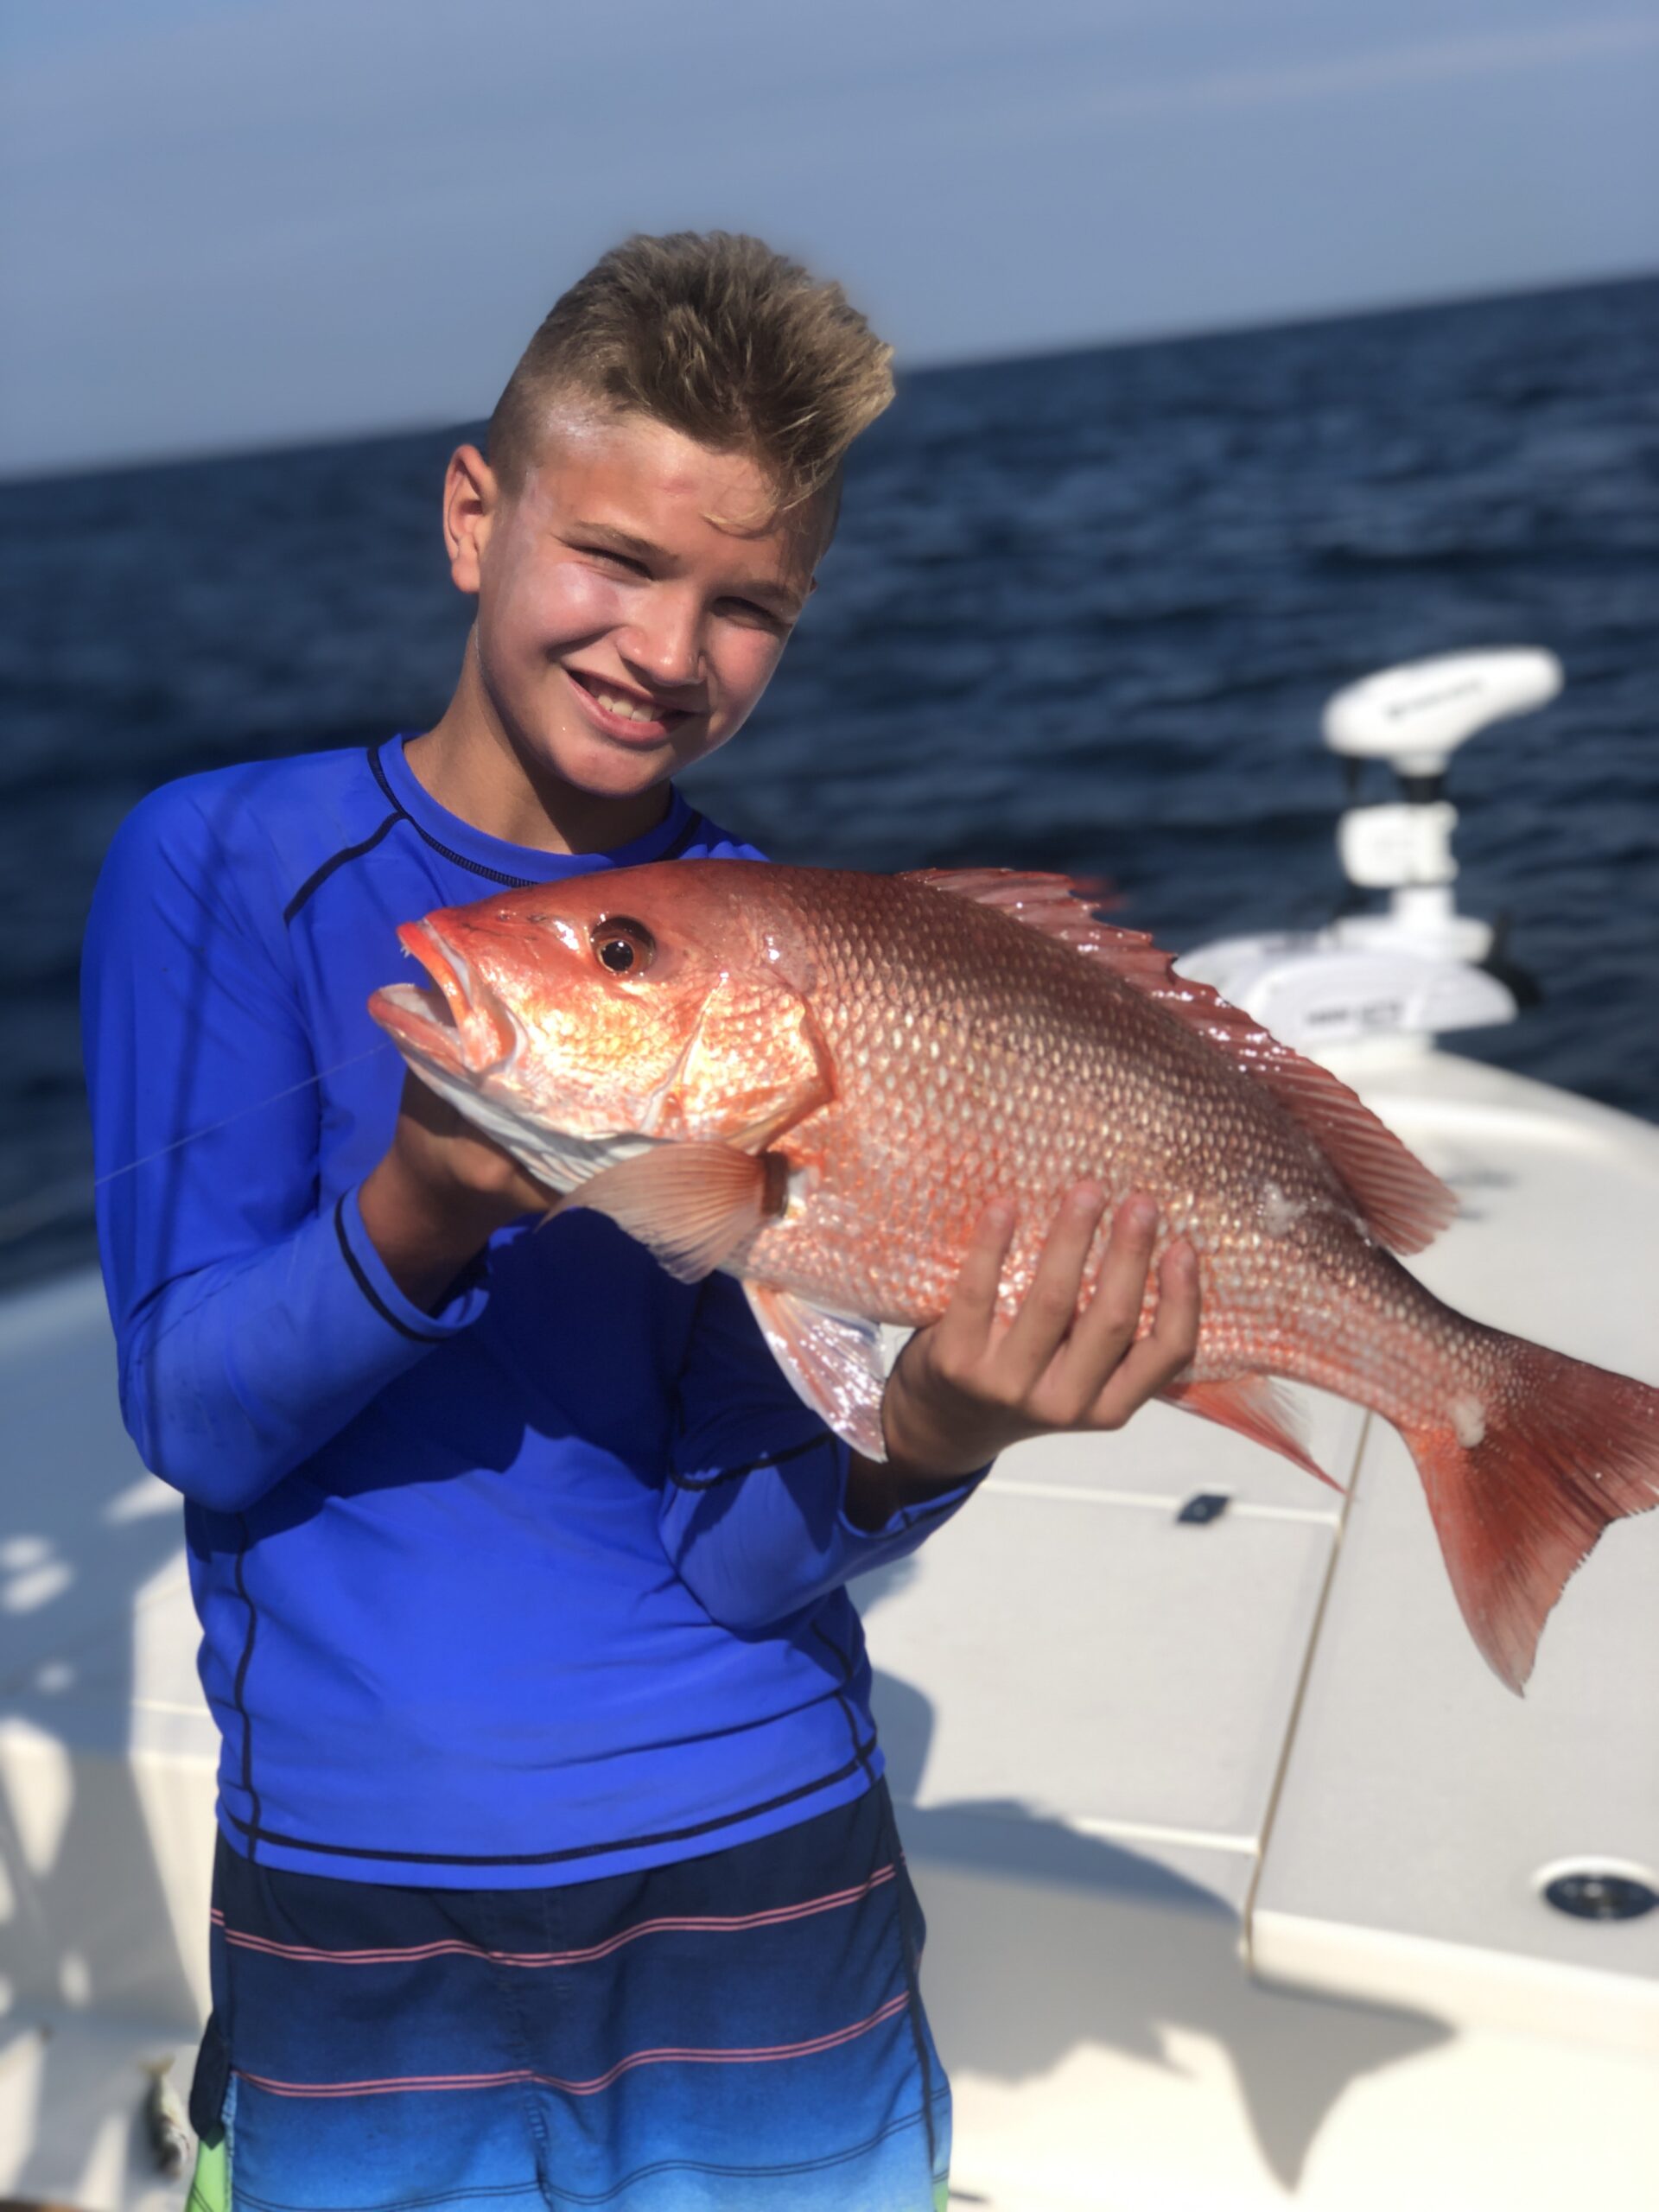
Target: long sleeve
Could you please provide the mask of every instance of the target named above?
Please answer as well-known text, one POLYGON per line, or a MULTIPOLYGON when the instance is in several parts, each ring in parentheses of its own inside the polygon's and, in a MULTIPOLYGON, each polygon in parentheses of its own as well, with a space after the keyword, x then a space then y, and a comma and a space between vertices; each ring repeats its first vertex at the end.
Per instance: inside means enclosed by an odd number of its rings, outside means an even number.
POLYGON ((875 1532, 859 1529, 844 1511, 849 1451, 794 1392, 769 1352, 736 1282, 717 1274, 704 1286, 681 1376, 673 1465, 664 1490, 659 1526, 670 1561, 713 1619, 738 1631, 760 1631, 797 1613, 857 1575, 912 1553, 970 1497, 978 1478, 917 1506, 903 1509, 875 1532))
POLYGON ((207 779, 157 792, 123 825, 101 874, 87 933, 83 972, 83 1024, 93 1122, 100 1252, 118 1343, 124 1417, 147 1465, 197 1503, 226 1511, 245 1508, 343 1427, 387 1383, 476 1317, 486 1294, 475 1282, 460 1287, 436 1317, 416 1310, 398 1292, 367 1240, 351 1191, 324 1205, 320 1196, 318 1073, 296 985, 283 964, 280 909, 264 917, 257 871, 228 852, 232 796, 207 779))

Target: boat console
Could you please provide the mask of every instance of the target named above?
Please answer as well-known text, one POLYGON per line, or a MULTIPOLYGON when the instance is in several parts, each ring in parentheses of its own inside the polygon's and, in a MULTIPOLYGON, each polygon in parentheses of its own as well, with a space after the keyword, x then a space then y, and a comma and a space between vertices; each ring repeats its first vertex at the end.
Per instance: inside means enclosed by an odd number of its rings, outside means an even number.
POLYGON ((1332 1048, 1379 1044, 1390 1053, 1424 1049, 1435 1034, 1508 1022, 1517 1014, 1517 979, 1494 958, 1496 935, 1491 924, 1457 911, 1452 838, 1459 814, 1444 792, 1447 772, 1457 749, 1495 723, 1544 706, 1561 690, 1562 671, 1554 655, 1534 648, 1502 648, 1437 657, 1384 670, 1334 695, 1324 710, 1324 741, 1349 765, 1351 801, 1358 801, 1366 763, 1382 762, 1394 772, 1395 795, 1350 805, 1337 824, 1338 849, 1354 897, 1386 892, 1386 908, 1344 913, 1319 931, 1230 937, 1194 950, 1177 962, 1181 973, 1211 985, 1286 1042, 1318 1058, 1332 1048))

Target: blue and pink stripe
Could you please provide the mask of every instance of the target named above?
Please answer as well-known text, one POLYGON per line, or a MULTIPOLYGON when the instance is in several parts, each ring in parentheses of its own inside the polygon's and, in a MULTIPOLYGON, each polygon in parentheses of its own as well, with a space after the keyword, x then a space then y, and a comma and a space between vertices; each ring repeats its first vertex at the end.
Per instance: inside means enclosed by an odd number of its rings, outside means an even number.
POLYGON ((391 2212, 417 2206, 614 2206, 624 2212, 925 2212, 942 2200, 949 2151, 949 2095, 915 1985, 923 1923, 898 1847, 884 1786, 849 1805, 762 1840, 667 1866, 545 1890, 442 1891, 342 1882, 253 1866, 221 1845, 213 1929, 216 2044, 236 2204, 252 2212, 391 2212))

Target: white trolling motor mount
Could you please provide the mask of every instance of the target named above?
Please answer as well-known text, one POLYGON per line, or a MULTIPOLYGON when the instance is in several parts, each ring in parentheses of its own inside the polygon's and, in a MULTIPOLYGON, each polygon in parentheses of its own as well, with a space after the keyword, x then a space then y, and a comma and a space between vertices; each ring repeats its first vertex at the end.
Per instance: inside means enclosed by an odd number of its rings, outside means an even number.
POLYGON ((1325 743, 1349 763, 1351 791, 1369 760, 1392 766, 1399 795, 1387 803, 1353 805, 1339 817, 1336 842, 1345 874, 1357 890, 1389 893, 1384 911, 1340 916, 1319 931, 1234 937, 1213 942, 1180 957, 1178 971, 1210 985, 1286 1043, 1311 1055, 1387 1040, 1389 1051, 1423 1050, 1435 1034, 1514 1020, 1524 980, 1499 970, 1492 926, 1456 910, 1452 841, 1459 814, 1444 795, 1446 772, 1456 749, 1490 724, 1543 707, 1561 690, 1562 668, 1549 652, 1516 647, 1463 652, 1393 666, 1344 690, 1329 699, 1322 719, 1325 743))

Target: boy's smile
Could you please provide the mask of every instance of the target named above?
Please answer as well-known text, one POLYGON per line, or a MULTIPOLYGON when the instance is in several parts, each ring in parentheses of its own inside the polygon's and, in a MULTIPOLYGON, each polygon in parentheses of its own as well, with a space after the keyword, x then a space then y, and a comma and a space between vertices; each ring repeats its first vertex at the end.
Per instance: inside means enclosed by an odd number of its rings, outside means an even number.
POLYGON ((590 674, 572 666, 567 671, 577 690, 580 702, 594 712, 594 720, 601 731, 626 743, 646 744, 664 739, 688 719, 692 710, 645 691, 634 690, 613 677, 590 674))
POLYGON ((439 802, 493 835, 551 849, 599 850, 643 835, 664 813, 667 779, 734 735, 762 695, 810 588, 823 518, 816 501, 778 518, 771 486, 760 463, 747 453, 715 451, 654 419, 574 408, 555 425, 521 489, 506 491, 474 448, 462 447, 449 464, 444 518, 454 582, 478 595, 478 615, 458 692, 441 723, 408 747, 412 767, 439 802))

